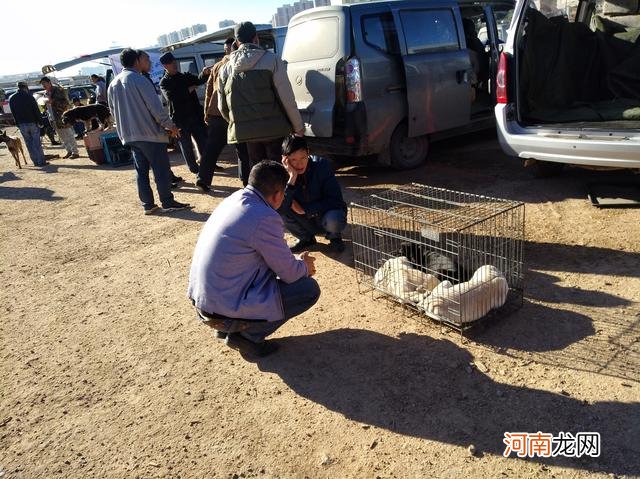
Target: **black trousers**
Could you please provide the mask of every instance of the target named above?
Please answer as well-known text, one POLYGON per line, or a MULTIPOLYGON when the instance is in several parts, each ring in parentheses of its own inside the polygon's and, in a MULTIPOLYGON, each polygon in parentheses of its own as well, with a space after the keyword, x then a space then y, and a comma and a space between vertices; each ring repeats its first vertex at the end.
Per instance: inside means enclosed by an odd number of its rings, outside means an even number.
POLYGON ((203 155, 200 162, 198 177, 199 180, 209 186, 211 185, 219 156, 227 143, 227 132, 228 124, 221 116, 208 116, 207 137, 203 155))
POLYGON ((263 160, 281 161, 282 155, 282 144, 283 138, 279 138, 271 140, 256 142, 247 142, 248 158, 248 164, 241 167, 241 175, 243 183, 246 187, 244 172, 246 171, 246 178, 248 182, 248 176, 251 169, 254 165, 263 160))

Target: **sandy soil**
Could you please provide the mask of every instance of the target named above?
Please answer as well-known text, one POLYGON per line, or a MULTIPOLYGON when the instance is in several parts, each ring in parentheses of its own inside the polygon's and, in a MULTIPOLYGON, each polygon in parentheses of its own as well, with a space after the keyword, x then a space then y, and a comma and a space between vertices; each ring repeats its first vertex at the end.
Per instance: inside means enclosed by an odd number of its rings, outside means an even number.
POLYGON ((0 478, 300 477, 460 478, 465 477, 640 477, 640 209, 596 209, 586 200, 586 184, 599 178, 633 177, 627 173, 568 172, 549 180, 534 180, 518 161, 505 158, 491 133, 435 145, 427 166, 404 174, 365 166, 340 167, 339 176, 348 199, 411 181, 527 202, 526 299, 522 309, 466 338, 367 294, 359 294, 350 251, 332 257, 322 245, 316 255, 322 296, 316 308, 286 324, 276 335, 282 345, 278 354, 250 363, 212 337, 210 329, 197 323, 185 294, 191 254, 202 224, 219 201, 240 185, 231 162, 223 163, 227 173, 216 177, 213 195, 198 193, 185 166, 174 156, 175 171, 189 180, 175 196, 196 206, 191 212, 145 218, 138 204, 132 167, 96 167, 88 159, 54 160, 48 169, 16 168, 3 144, 0 150, 0 192, 2 312, 0 327, 0 478), (603 452, 599 458, 516 459, 503 457, 503 432, 600 432, 603 452))

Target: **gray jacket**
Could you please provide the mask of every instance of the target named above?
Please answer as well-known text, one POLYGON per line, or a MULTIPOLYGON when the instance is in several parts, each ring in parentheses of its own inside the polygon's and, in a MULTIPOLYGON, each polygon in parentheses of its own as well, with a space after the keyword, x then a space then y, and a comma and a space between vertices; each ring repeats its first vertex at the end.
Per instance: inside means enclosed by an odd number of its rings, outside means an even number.
POLYGON ((277 277, 286 283, 292 283, 308 274, 305 262, 292 254, 285 241, 283 220, 256 189, 249 185, 226 198, 214 211, 206 223, 198 239, 193 256, 189 278, 188 295, 196 307, 207 313, 245 319, 276 321, 284 319, 284 312, 277 277))
POLYGON ((168 143, 167 129, 174 128, 174 124, 163 107, 157 94, 151 82, 141 74, 131 69, 126 68, 116 76, 110 84, 108 90, 108 103, 117 129, 118 135, 123 144, 139 141, 162 143, 168 143))

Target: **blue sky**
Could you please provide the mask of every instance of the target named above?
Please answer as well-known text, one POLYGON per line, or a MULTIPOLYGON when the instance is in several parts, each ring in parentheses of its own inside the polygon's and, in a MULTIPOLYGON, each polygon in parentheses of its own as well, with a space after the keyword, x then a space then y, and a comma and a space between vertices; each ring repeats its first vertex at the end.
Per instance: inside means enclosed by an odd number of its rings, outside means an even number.
POLYGON ((0 75, 37 71, 45 64, 57 63, 84 54, 107 49, 113 45, 143 48, 155 44, 158 35, 199 23, 206 24, 209 30, 216 30, 220 20, 229 19, 237 21, 249 20, 255 23, 269 23, 272 15, 282 3, 292 3, 285 0, 243 0, 239 1, 191 0, 141 0, 73 1, 69 0, 35 1, 24 3, 14 0, 2 4, 3 13, 0 28, 0 44, 2 48, 2 61, 0 65, 0 75))

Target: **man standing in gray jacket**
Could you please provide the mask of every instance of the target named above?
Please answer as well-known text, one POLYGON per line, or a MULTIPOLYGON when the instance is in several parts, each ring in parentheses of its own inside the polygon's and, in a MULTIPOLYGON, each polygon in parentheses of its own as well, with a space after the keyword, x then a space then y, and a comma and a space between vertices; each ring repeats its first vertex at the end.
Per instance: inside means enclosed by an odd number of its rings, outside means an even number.
POLYGON ((238 50, 230 53, 228 62, 221 68, 218 79, 218 104, 220 112, 228 123, 228 144, 247 142, 250 162, 254 164, 264 159, 280 161, 282 140, 286 136, 293 133, 301 137, 304 133, 304 127, 286 71, 285 63, 273 53, 260 48, 255 26, 250 22, 244 22, 236 26, 235 33, 238 50))
POLYGON ((159 197, 164 211, 170 211, 189 208, 188 204, 180 203, 175 200, 171 191, 171 183, 172 175, 167 151, 168 133, 175 138, 181 133, 171 120, 162 105, 153 86, 140 72, 149 66, 144 63, 149 61, 149 57, 136 50, 128 48, 121 52, 120 60, 124 70, 114 78, 108 89, 108 101, 120 140, 132 150, 137 180, 138 193, 146 216, 160 211, 154 200, 149 178, 149 170, 152 169, 159 197))

